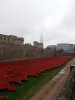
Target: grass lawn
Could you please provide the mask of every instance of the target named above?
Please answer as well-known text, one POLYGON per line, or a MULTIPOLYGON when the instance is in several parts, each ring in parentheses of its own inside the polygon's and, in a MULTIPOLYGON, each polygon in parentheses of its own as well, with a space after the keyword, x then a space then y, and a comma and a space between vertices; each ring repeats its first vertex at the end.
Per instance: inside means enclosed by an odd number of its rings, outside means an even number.
POLYGON ((7 100, 23 100, 24 97, 24 100, 29 100, 27 99, 33 95, 33 92, 34 94, 36 90, 37 90, 49 80, 63 68, 63 66, 60 67, 50 70, 46 71, 47 72, 42 73, 37 77, 29 77, 29 79, 25 81, 24 81, 20 84, 12 83, 15 87, 16 85, 17 91, 16 92, 6 91, 0 91, 0 95, 3 95, 8 97, 4 99, 7 100))

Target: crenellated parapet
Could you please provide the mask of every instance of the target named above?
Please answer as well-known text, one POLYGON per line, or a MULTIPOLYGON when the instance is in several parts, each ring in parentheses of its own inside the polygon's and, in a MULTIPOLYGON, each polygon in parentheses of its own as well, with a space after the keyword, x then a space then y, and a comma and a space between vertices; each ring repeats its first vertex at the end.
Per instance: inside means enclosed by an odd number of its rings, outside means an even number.
POLYGON ((6 35, 0 34, 0 43, 9 43, 13 44, 22 45, 24 44, 24 38, 19 37, 12 35, 6 35))

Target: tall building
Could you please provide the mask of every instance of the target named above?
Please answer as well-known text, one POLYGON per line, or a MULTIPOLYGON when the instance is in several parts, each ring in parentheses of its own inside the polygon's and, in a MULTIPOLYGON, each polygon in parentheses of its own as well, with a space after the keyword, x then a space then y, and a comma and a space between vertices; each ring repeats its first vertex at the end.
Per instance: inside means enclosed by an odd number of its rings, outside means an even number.
POLYGON ((65 51, 63 52, 73 53, 74 51, 74 45, 73 44, 63 43, 59 43, 61 44, 57 44, 57 50, 63 49, 65 51))
POLYGON ((40 48, 43 48, 43 43, 40 43, 36 41, 33 41, 33 46, 40 48))

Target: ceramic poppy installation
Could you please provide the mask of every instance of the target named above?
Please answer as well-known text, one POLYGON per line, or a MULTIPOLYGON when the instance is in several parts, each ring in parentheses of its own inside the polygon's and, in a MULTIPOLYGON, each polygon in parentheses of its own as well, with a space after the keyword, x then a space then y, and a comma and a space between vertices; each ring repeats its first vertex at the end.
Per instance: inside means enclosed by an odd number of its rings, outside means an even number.
MULTIPOLYGON (((22 81, 24 80, 28 80, 29 76, 37 76, 41 75, 41 73, 46 71, 49 70, 53 69, 54 68, 59 67, 64 64, 68 61, 72 59, 74 57, 70 56, 56 56, 56 57, 40 58, 34 59, 24 60, 14 61, 4 62, 0 62, 0 91, 7 90, 13 91, 17 91, 15 86, 12 85, 12 82, 15 82, 21 84, 22 81)), ((5 97, 4 96, 0 96, 0 100, 3 100, 5 97)))

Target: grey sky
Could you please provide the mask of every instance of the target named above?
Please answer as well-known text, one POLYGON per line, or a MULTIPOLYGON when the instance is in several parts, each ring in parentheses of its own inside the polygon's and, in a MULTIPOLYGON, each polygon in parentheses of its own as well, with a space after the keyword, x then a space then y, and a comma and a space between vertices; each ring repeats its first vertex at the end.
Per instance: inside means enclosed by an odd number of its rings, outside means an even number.
POLYGON ((75 10, 75 0, 0 0, 0 33, 7 34, 11 34, 23 37, 25 38, 25 42, 29 42, 31 43, 35 40, 40 41, 40 38, 42 32, 43 34, 45 46, 47 45, 60 43, 63 42, 71 43, 75 43, 75 10))

